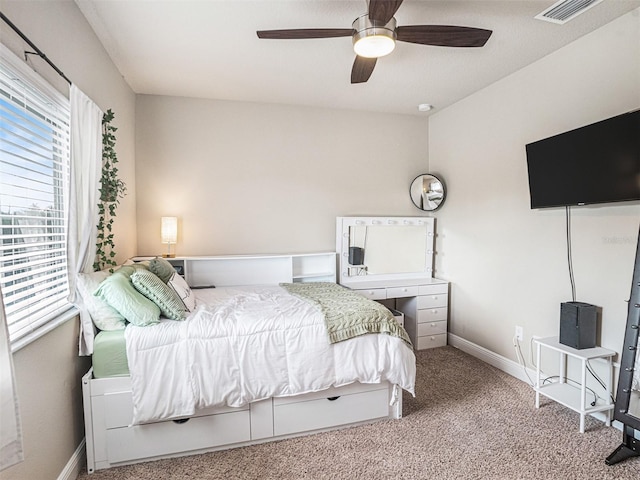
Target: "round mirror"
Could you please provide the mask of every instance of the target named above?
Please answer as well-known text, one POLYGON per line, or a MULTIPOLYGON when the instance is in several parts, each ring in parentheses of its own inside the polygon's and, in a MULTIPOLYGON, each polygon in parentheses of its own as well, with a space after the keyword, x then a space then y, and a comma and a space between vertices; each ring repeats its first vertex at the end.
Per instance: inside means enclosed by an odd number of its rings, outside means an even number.
POLYGON ((423 174, 416 177, 411 184, 410 189, 410 196, 412 201, 416 207, 424 211, 433 211, 438 209, 444 202, 446 194, 444 183, 437 177, 431 174, 423 174))

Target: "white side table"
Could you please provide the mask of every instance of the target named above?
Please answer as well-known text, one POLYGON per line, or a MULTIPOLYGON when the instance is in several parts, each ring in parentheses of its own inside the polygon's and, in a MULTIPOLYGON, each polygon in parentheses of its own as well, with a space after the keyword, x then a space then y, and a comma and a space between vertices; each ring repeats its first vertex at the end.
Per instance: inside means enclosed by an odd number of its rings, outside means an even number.
POLYGON ((558 337, 549 337, 547 338, 534 339, 537 345, 536 393, 536 408, 539 408, 541 394, 579 413, 580 417, 580 433, 584 433, 585 415, 597 412, 606 412, 606 425, 611 426, 611 411, 615 408, 611 398, 613 387, 613 358, 617 352, 600 347, 585 349, 576 349, 559 343, 558 337), (586 375, 587 371, 587 360, 602 358, 608 362, 607 376, 605 380, 607 399, 598 399, 593 407, 587 403, 586 375), (559 381, 545 385, 541 384, 541 351, 543 347, 560 353, 560 366, 559 381), (581 386, 577 387, 567 383, 566 369, 568 356, 573 357, 581 361, 581 386))

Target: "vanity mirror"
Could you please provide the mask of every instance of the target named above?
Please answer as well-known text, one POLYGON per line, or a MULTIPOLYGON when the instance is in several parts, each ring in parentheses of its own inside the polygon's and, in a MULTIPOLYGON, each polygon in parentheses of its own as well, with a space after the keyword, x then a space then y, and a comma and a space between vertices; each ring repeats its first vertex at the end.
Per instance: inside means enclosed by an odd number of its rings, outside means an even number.
POLYGON ((424 211, 434 211, 441 207, 445 200, 446 196, 446 189, 443 181, 436 176, 431 174, 421 174, 414 179, 410 186, 410 196, 413 203, 416 207, 424 211))
POLYGON ((623 442, 606 460, 607 465, 612 465, 628 458, 640 455, 640 360, 639 356, 640 318, 640 231, 639 234, 631 289, 631 294, 629 302, 627 322, 620 364, 620 369, 614 413, 614 418, 623 424, 623 442))
POLYGON ((396 280, 413 280, 417 281, 432 277, 434 229, 434 219, 422 217, 338 217, 337 224, 336 248, 339 255, 339 276, 341 285, 368 285, 374 282, 388 282, 396 280))

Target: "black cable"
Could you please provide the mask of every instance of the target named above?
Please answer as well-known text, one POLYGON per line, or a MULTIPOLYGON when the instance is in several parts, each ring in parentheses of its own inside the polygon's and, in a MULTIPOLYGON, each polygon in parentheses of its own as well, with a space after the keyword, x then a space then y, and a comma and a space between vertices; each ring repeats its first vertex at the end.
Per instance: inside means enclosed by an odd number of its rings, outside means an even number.
MULTIPOLYGON (((594 397, 593 401, 590 405, 595 406, 599 397, 595 391, 589 387, 585 386, 585 390, 589 391, 594 397)), ((550 382, 551 380, 556 378, 560 379, 560 375, 552 375, 554 376, 549 376, 543 379, 542 384, 543 385, 547 383, 559 383, 557 382, 550 382)), ((577 386, 581 387, 583 385, 579 382, 566 377, 564 377, 565 383, 571 383, 577 386)))
POLYGON ((615 400, 612 393, 608 392, 608 391, 606 386, 604 383, 592 369, 591 365, 590 364, 588 360, 586 364, 587 369, 596 381, 600 384, 603 389, 609 393, 609 395, 613 403, 614 402, 615 404, 615 400))
POLYGON ((576 292, 575 283, 572 264, 571 241, 570 211, 570 206, 565 206, 566 218, 566 230, 567 252, 567 257, 569 273, 571 286, 572 296, 572 301, 576 302, 576 292))

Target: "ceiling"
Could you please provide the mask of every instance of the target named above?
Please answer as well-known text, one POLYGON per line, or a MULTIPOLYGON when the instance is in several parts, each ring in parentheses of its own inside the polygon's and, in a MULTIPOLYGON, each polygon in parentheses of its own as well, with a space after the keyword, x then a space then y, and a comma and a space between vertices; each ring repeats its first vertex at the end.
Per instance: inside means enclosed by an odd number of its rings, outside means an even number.
POLYGON ((639 6, 640 0, 605 0, 562 26, 533 18, 556 0, 446 0, 405 0, 395 15, 399 26, 424 24, 469 26, 493 30, 493 35, 483 48, 457 48, 429 46, 398 42, 395 52, 378 60, 375 70, 367 83, 351 85, 350 75, 354 57, 351 38, 288 40, 257 39, 256 30, 303 28, 350 28, 354 19, 366 11, 366 0, 183 0, 163 1, 141 0, 75 0, 129 86, 138 94, 166 95, 421 115, 416 106, 423 103, 433 104, 436 112, 533 62, 639 6))

